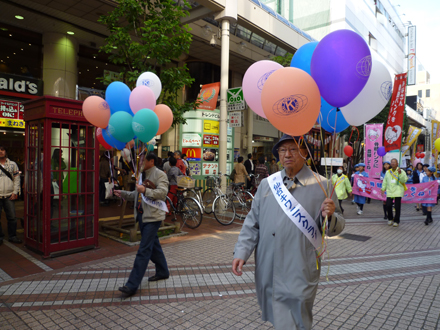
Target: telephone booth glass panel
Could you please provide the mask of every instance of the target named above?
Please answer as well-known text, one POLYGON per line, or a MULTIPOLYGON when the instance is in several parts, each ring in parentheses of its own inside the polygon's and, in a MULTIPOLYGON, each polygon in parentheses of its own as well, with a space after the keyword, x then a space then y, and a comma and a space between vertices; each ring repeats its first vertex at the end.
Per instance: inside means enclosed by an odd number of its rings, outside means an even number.
POLYGON ((95 135, 95 127, 88 123, 82 114, 82 102, 49 97, 43 97, 29 102, 25 105, 25 117, 27 133, 26 140, 27 144, 26 163, 27 167, 25 188, 27 195, 25 207, 26 246, 37 250, 48 256, 67 251, 75 252, 85 248, 98 247, 98 192, 97 161, 99 150, 95 135), (41 117, 37 120, 27 120, 41 117))

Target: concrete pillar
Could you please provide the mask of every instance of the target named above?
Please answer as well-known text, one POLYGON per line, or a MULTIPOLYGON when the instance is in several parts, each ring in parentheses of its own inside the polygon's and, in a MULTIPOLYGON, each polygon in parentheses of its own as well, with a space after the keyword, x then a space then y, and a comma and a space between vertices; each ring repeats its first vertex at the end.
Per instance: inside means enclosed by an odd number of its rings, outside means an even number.
MULTIPOLYGON (((227 108, 227 94, 229 75, 229 32, 230 24, 229 20, 225 19, 221 21, 221 75, 220 98, 220 123, 219 146, 219 171, 224 174, 226 173, 227 151, 227 115, 228 117, 227 108)), ((223 182, 222 187, 226 187, 226 179, 227 178, 223 177, 223 182)))
MULTIPOLYGON (((248 107, 247 112, 247 121, 246 125, 247 131, 247 152, 246 157, 247 155, 248 153, 252 153, 252 149, 253 133, 253 124, 254 114, 252 110, 248 107)), ((244 158, 247 159, 245 156, 244 158)))
POLYGON ((43 68, 44 94, 57 97, 76 99, 77 72, 77 62, 78 44, 75 38, 69 35, 53 32, 43 34, 43 68))

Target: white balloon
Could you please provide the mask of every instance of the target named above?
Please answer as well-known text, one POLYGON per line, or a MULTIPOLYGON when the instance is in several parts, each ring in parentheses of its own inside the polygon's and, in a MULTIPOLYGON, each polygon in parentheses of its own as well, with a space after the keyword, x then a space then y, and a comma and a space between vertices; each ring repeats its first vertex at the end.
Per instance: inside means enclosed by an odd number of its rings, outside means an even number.
POLYGON ((154 138, 147 143, 150 145, 151 145, 155 146, 156 144, 156 139, 154 138))
POLYGON ((162 85, 160 80, 158 76, 152 72, 143 72, 138 78, 136 84, 137 88, 139 86, 146 86, 150 88, 153 92, 156 98, 156 100, 158 99, 161 93, 162 89, 162 85))
POLYGON ((125 148, 121 150, 122 157, 128 162, 132 161, 131 160, 131 156, 130 151, 126 148, 125 148))
POLYGON ((373 59, 371 73, 367 83, 359 94, 351 103, 346 106, 341 108, 344 117, 349 124, 353 126, 358 126, 363 124, 374 117, 381 112, 388 102, 392 94, 392 81, 391 76, 384 64, 377 60, 373 59))

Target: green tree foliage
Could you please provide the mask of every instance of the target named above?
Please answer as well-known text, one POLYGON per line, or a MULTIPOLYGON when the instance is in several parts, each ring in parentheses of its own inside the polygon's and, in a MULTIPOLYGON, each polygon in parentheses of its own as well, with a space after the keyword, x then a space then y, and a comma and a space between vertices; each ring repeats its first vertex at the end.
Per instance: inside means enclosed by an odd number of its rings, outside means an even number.
POLYGON ((290 53, 286 53, 285 56, 276 56, 272 58, 271 59, 271 60, 276 62, 280 64, 284 67, 289 67, 293 56, 294 55, 290 53))
MULTIPOLYGON (((180 1, 184 6, 178 5, 172 0, 118 0, 118 6, 106 15, 101 16, 98 21, 106 26, 111 34, 106 39, 106 44, 100 48, 100 51, 109 54, 109 61, 120 66, 121 71, 120 80, 133 89, 140 74, 147 71, 153 72, 158 75, 162 83, 162 92, 158 102, 168 105, 172 109, 174 117, 173 125, 179 123, 186 123, 182 116, 184 112, 194 109, 195 102, 182 104, 178 100, 178 96, 185 86, 189 86, 194 82, 189 73, 187 66, 178 66, 177 59, 183 54, 188 53, 192 39, 190 32, 191 28, 187 25, 181 25, 180 19, 189 15, 188 9, 190 5, 186 0, 180 1)), ((107 84, 111 82, 109 77, 103 77, 102 80, 107 84)))

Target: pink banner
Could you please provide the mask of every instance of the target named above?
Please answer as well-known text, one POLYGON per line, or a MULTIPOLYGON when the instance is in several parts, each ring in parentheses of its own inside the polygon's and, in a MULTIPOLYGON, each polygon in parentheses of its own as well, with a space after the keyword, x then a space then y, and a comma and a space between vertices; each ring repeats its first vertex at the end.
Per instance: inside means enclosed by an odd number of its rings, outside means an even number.
POLYGON ((366 124, 364 129, 365 135, 365 154, 364 158, 366 166, 365 170, 371 178, 380 178, 380 174, 382 170, 382 156, 379 156, 377 153, 378 148, 382 146, 383 134, 383 124, 366 124))
MULTIPOLYGON (((437 180, 436 180, 425 183, 417 184, 407 184, 407 190, 402 199, 402 203, 426 203, 435 204, 437 200, 437 193, 439 184, 437 180)), ((385 201, 386 199, 386 195, 382 196, 381 192, 382 182, 381 180, 366 178, 355 174, 354 179, 353 194, 368 197, 374 199, 385 201)))

